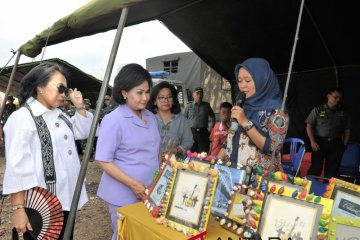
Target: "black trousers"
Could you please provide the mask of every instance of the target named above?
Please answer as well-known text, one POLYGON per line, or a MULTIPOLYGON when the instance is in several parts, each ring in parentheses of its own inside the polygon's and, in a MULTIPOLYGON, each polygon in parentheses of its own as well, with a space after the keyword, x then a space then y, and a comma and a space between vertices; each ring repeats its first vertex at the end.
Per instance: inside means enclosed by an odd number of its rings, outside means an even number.
POLYGON ((209 136, 210 134, 207 128, 191 128, 193 136, 194 143, 191 149, 192 152, 196 152, 199 153, 204 152, 208 153, 209 152, 210 144, 209 136))
POLYGON ((323 164, 325 164, 324 177, 329 178, 338 176, 338 172, 342 157, 343 153, 345 149, 341 138, 331 139, 316 137, 316 140, 320 148, 319 150, 312 152, 312 159, 311 166, 309 170, 308 175, 320 176, 323 168, 323 164))

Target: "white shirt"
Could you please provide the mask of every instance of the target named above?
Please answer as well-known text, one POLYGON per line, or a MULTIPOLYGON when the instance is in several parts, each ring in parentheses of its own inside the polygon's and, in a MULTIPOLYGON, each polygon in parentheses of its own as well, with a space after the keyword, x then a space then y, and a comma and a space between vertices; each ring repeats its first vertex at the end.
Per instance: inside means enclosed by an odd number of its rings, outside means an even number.
MULTIPOLYGON (((46 188, 42 158, 40 141, 35 123, 28 109, 23 107, 11 114, 6 123, 4 129, 6 148, 6 168, 4 177, 3 188, 4 194, 9 194, 30 189, 36 186, 46 188)), ((86 139, 89 134, 93 117, 91 113, 87 112, 87 118, 76 112, 74 116, 68 119, 72 123, 74 134, 65 122, 59 116, 63 112, 59 109, 48 109, 32 97, 27 102, 35 116, 43 116, 49 130, 51 136, 53 151, 53 156, 56 174, 56 194, 62 205, 64 211, 69 211, 74 193, 76 184, 80 169, 80 161, 74 139, 86 139)), ((78 207, 81 208, 88 200, 87 194, 84 185, 83 185, 78 207)))

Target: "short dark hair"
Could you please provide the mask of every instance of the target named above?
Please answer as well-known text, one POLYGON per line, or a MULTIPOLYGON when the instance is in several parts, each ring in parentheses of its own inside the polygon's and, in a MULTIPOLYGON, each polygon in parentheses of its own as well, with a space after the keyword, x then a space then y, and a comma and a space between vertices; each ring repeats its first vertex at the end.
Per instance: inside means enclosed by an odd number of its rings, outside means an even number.
POLYGON ((154 113, 157 113, 157 106, 155 105, 156 99, 159 93, 162 89, 167 88, 171 91, 171 94, 173 98, 173 104, 171 110, 170 108, 171 113, 176 114, 180 113, 181 111, 180 103, 179 102, 176 88, 173 85, 166 81, 162 81, 153 88, 151 92, 150 98, 147 109, 154 113))
POLYGON ((330 94, 334 92, 338 92, 342 94, 343 95, 344 94, 344 90, 342 88, 335 86, 330 88, 329 88, 327 92, 327 94, 330 94))
POLYGON ((226 108, 231 109, 232 108, 232 104, 228 102, 222 102, 220 105, 220 110, 222 108, 226 108))
POLYGON ((20 105, 24 104, 28 98, 32 97, 37 98, 37 87, 43 86, 47 85, 54 72, 60 72, 64 76, 67 81, 69 80, 69 76, 67 70, 63 67, 56 63, 46 62, 38 65, 29 71, 23 78, 20 83, 19 92, 19 101, 20 105))
POLYGON ((128 64, 123 67, 122 68, 117 75, 114 80, 114 85, 112 93, 112 97, 116 103, 122 105, 126 103, 126 101, 123 96, 121 92, 123 90, 128 92, 129 91, 133 88, 140 85, 144 82, 147 81, 149 85, 150 90, 151 89, 153 84, 152 83, 151 77, 148 71, 138 64, 132 63, 133 64, 128 64))

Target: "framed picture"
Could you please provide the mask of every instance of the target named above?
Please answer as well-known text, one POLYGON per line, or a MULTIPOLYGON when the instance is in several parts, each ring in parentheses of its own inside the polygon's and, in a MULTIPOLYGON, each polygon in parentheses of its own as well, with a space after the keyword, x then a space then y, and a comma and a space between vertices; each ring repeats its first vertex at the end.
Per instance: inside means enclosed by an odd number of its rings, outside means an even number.
POLYGON ((332 192, 331 199, 333 199, 334 203, 332 211, 332 215, 334 215, 352 218, 356 219, 360 219, 360 192, 353 191, 347 188, 339 186, 335 186, 332 192))
POLYGON ((317 239, 318 231, 318 223, 323 210, 323 205, 310 202, 302 201, 301 200, 274 194, 269 194, 265 202, 264 213, 261 220, 261 224, 259 233, 262 239, 276 238, 285 239, 317 239))
POLYGON ((338 216, 333 216, 329 225, 329 229, 328 238, 330 240, 336 240, 340 239, 345 240, 352 240, 359 239, 360 233, 360 220, 358 219, 349 218, 338 216))
POLYGON ((239 192, 236 192, 233 196, 229 205, 228 210, 228 216, 227 216, 229 219, 242 224, 244 220, 245 219, 246 219, 247 210, 250 211, 251 209, 251 205, 252 199, 249 195, 243 194, 239 192))
POLYGON ((197 159, 198 158, 190 158, 189 160, 189 164, 190 163, 194 164, 197 168, 202 169, 203 172, 205 169, 209 169, 212 168, 212 165, 210 161, 197 159))
POLYGON ((335 178, 331 178, 329 181, 329 183, 326 188, 326 190, 324 193, 324 197, 328 198, 332 198, 334 189, 337 185, 338 186, 351 190, 351 191, 360 193, 360 185, 358 185, 339 179, 335 178))
POLYGON ((206 230, 207 225, 210 214, 210 208, 212 204, 216 184, 218 177, 217 171, 213 169, 208 172, 195 171, 184 168, 177 171, 173 184, 170 197, 167 198, 166 210, 164 215, 166 223, 169 227, 185 232, 186 230, 186 235, 194 235, 198 232, 201 232, 206 230))
POLYGON ((251 184, 253 187, 258 188, 264 187, 264 183, 263 179, 267 179, 267 174, 270 174, 269 178, 268 191, 274 193, 291 197, 296 192, 307 194, 309 193, 311 185, 311 181, 306 179, 307 178, 294 177, 285 173, 280 171, 268 173, 257 167, 255 171, 256 175, 255 179, 252 179, 251 184))
POLYGON ((217 165, 213 168, 219 170, 219 174, 218 181, 216 188, 212 207, 211 211, 213 215, 219 217, 223 217, 225 212, 227 211, 228 206, 228 202, 231 197, 231 192, 234 185, 244 185, 242 184, 248 185, 251 173, 252 172, 247 171, 245 167, 239 169, 222 165, 217 165))
POLYGON ((151 187, 144 202, 147 207, 150 211, 154 217, 158 216, 161 209, 161 204, 163 200, 165 192, 170 189, 175 170, 171 167, 170 163, 168 160, 162 168, 158 174, 157 178, 156 178, 151 187))

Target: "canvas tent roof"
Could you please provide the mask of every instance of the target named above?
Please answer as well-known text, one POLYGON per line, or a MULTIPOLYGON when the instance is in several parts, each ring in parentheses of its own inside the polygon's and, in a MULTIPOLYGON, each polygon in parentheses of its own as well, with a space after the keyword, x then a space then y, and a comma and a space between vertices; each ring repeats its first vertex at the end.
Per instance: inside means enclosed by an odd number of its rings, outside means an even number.
MULTIPOLYGON (((45 60, 42 62, 52 62, 57 63, 65 67, 70 74, 70 78, 68 81, 68 87, 73 88, 78 88, 82 93, 85 98, 89 98, 94 105, 96 103, 101 86, 101 81, 94 77, 82 71, 76 67, 63 60, 57 58, 45 60)), ((18 64, 16 71, 10 91, 10 95, 17 95, 21 79, 34 67, 40 63, 38 62, 31 62, 31 63, 18 64)), ((14 66, 10 66, 3 69, 3 71, 0 67, 0 91, 5 92, 13 67, 14 66)), ((111 94, 111 89, 109 86, 107 94, 111 94)))
MULTIPOLYGON (((135 24, 155 19, 159 19, 177 36, 210 66, 227 79, 232 79, 234 65, 249 57, 255 56, 267 58, 277 74, 288 72, 289 62, 300 5, 300 0, 270 0, 266 1, 256 0, 152 0, 93 0, 73 13, 59 20, 50 27, 22 46, 20 50, 24 55, 31 57, 38 55, 45 43, 50 31, 48 45, 56 44, 64 41, 105 31, 116 28, 123 7, 130 7, 126 27, 135 24)), ((356 32, 360 20, 360 16, 357 12, 356 1, 339 2, 334 0, 320 0, 316 1, 307 1, 302 22, 293 70, 298 71, 328 67, 360 64, 360 37, 356 32)))

